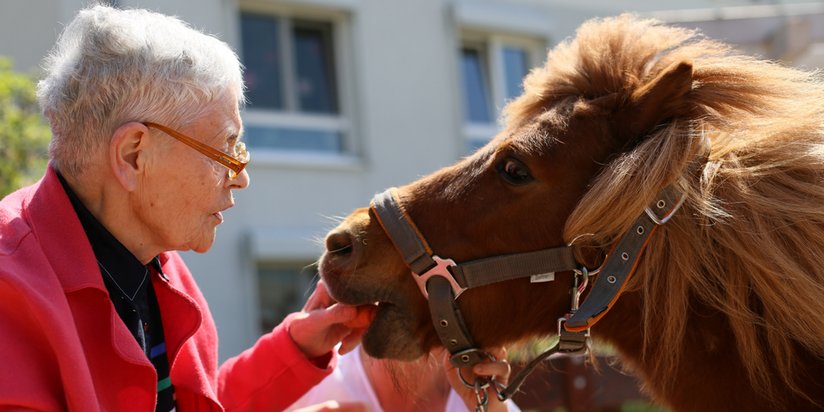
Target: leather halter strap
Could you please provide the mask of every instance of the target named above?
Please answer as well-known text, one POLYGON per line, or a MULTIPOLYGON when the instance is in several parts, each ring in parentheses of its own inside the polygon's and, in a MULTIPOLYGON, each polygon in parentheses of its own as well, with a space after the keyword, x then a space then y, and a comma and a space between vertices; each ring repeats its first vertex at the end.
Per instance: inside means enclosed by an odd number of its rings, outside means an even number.
POLYGON ((671 185, 661 190, 654 200, 636 220, 613 248, 602 265, 592 290, 582 305, 563 325, 566 330, 574 332, 580 332, 590 328, 605 315, 619 297, 624 287, 634 272, 642 254, 656 228, 668 221, 684 202, 685 196, 681 194, 671 185))
MULTIPOLYGON (((395 188, 391 188, 373 197, 372 205, 381 225, 403 257, 405 262, 415 275, 422 276, 445 261, 449 263, 448 272, 457 285, 457 289, 453 286, 455 298, 466 289, 534 275, 573 270, 578 268, 571 248, 566 246, 524 253, 511 254, 479 259, 458 264, 448 259, 442 259, 435 255, 416 226, 399 205, 395 188)), ((427 293, 425 288, 420 288, 425 297, 427 293)))

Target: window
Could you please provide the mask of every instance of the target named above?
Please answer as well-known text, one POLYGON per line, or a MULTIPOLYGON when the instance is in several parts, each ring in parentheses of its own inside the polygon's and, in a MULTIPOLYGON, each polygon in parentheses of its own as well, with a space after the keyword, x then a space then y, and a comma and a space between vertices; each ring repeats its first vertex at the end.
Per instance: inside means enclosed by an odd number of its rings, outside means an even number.
POLYGON ((522 93, 522 80, 531 68, 539 63, 539 57, 543 51, 542 42, 526 39, 518 39, 505 36, 478 34, 465 34, 461 44, 459 65, 462 84, 464 123, 464 133, 467 139, 467 151, 472 152, 490 140, 499 130, 497 119, 500 111, 508 101, 517 97, 522 93))
POLYGON ((252 12, 242 12, 240 17, 241 31, 241 53, 245 67, 244 78, 247 88, 248 105, 244 114, 246 142, 251 149, 265 149, 277 151, 300 151, 318 153, 340 154, 348 151, 347 137, 348 123, 341 109, 336 37, 338 23, 333 19, 308 18, 252 12))
POLYGON ((308 264, 304 265, 299 263, 292 264, 284 263, 265 263, 258 266, 258 295, 260 307, 260 327, 262 333, 268 333, 290 313, 300 310, 313 289, 316 279, 314 267, 308 264))
POLYGON ((493 106, 490 100, 490 94, 488 66, 488 60, 485 52, 485 48, 476 46, 464 46, 461 52, 461 67, 463 75, 464 98, 465 104, 465 121, 472 123, 491 123, 493 118, 492 114, 493 106))

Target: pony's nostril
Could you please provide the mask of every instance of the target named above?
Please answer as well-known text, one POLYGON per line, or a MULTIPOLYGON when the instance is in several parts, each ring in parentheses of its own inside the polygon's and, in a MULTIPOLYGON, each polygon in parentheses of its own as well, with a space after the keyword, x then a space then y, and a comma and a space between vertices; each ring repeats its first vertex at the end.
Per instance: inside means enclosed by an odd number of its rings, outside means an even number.
POLYGON ((338 231, 328 235, 326 239, 326 248, 328 253, 341 256, 345 256, 351 254, 353 249, 353 244, 352 237, 345 231, 338 231))

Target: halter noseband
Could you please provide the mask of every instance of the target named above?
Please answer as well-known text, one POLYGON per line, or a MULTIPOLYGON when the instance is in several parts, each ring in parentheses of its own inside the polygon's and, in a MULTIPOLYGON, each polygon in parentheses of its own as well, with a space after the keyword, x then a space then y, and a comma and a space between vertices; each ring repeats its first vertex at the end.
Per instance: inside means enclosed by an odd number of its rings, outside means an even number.
POLYGON ((465 290, 508 280, 529 277, 535 282, 554 280, 554 272, 574 271, 576 275, 570 312, 559 320, 559 342, 527 365, 497 397, 502 400, 512 396, 526 377, 539 362, 556 352, 571 353, 585 353, 588 347, 589 329, 607 312, 617 299, 637 266, 640 257, 656 227, 667 222, 683 203, 685 197, 669 185, 661 191, 656 198, 634 222, 629 231, 625 233, 607 256, 600 269, 593 273, 601 273, 583 305, 578 308, 578 298, 586 287, 589 275, 585 267, 576 262, 571 246, 564 246, 531 252, 501 255, 460 263, 435 255, 415 224, 400 205, 396 189, 391 188, 374 196, 371 206, 382 227, 410 269, 422 293, 427 299, 435 329, 442 344, 451 353, 450 362, 458 368, 470 367, 488 358, 488 354, 478 348, 468 331, 456 301, 465 290), (579 287, 579 277, 583 282, 579 287))

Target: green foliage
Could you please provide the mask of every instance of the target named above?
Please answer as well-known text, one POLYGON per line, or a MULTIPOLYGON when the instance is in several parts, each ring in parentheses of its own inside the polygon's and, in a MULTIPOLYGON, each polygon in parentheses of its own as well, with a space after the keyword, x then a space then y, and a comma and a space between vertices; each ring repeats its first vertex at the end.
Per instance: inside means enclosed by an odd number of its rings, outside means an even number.
POLYGON ((0 57, 0 198, 17 189, 38 179, 45 169, 48 160, 47 148, 50 137, 50 130, 40 112, 35 93, 35 82, 31 76, 14 72, 8 59, 0 57))
POLYGON ((640 401, 631 401, 629 402, 625 402, 621 407, 621 412, 668 412, 665 408, 640 401))

